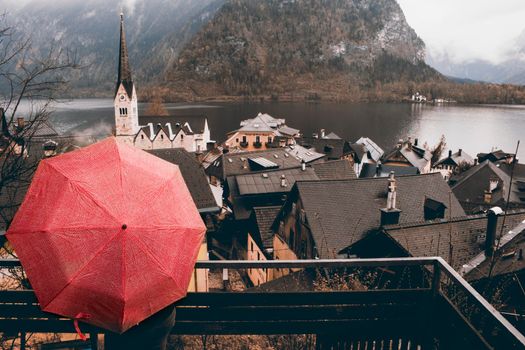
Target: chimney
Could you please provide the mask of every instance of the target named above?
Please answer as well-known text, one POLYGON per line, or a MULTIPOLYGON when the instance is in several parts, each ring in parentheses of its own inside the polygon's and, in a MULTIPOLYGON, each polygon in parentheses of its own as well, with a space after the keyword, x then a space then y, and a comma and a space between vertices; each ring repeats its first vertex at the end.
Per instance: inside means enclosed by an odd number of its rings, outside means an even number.
POLYGON ((490 257, 494 254, 495 248, 496 238, 497 232, 498 216, 503 215, 503 210, 499 207, 495 207, 490 209, 487 216, 488 216, 487 228, 485 246, 485 256, 490 257))
POLYGON ((286 188, 287 187, 287 183, 285 175, 283 175, 285 174, 281 175, 281 184, 280 184, 282 188, 286 188))
POLYGON ((452 150, 449 150, 449 158, 453 157, 452 156, 452 150))
POLYGON ((318 139, 319 137, 318 133, 313 133, 312 136, 314 139, 318 139))
POLYGON ((387 207, 381 210, 381 226, 398 224, 399 222, 401 210, 397 209, 397 186, 394 172, 391 172, 388 179, 387 207))
POLYGON ((382 166, 382 165, 381 161, 378 161, 376 165, 376 174, 375 172, 376 177, 380 177, 382 166))
POLYGON ((462 149, 459 149, 458 153, 458 157, 459 155, 461 158, 462 154, 462 149))
POLYGON ((304 159, 301 161, 301 167, 302 171, 305 171, 306 169, 306 163, 304 159))
POLYGON ((321 139, 324 139, 325 137, 325 129, 321 129, 320 131, 321 139))

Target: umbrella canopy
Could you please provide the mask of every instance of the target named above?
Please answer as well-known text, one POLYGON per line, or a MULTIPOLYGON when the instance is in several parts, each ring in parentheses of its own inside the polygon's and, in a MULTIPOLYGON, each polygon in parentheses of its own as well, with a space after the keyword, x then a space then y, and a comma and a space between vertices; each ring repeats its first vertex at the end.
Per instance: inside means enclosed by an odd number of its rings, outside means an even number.
POLYGON ((177 166, 110 138, 97 144, 41 162, 24 201, 7 232, 7 237, 18 255, 43 310, 71 318, 86 318, 88 323, 121 333, 186 295, 198 253, 206 229, 177 166))

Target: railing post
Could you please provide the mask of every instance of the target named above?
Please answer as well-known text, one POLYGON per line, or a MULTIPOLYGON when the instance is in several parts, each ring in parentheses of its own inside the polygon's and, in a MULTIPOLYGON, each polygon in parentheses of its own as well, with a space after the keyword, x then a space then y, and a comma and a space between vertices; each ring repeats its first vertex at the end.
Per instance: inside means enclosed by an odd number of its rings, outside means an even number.
POLYGON ((440 292, 441 272, 441 265, 439 261, 440 260, 436 260, 433 265, 434 265, 433 277, 432 284, 432 288, 433 296, 436 297, 438 296, 440 292))
POLYGON ((98 350, 98 334, 96 333, 90 333, 90 345, 92 350, 98 350))

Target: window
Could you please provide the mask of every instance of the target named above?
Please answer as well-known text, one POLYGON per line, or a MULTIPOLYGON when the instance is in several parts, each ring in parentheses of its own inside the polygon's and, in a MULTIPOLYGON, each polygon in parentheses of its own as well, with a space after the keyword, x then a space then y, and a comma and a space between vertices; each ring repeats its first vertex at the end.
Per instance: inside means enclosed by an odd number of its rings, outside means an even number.
POLYGON ((291 230, 290 230, 288 235, 289 237, 289 246, 293 251, 294 249, 294 232, 291 230))
POLYGON ((268 143, 272 143, 272 138, 270 135, 268 138, 268 143))
POLYGON ((254 245, 252 241, 251 243, 251 252, 255 251, 254 250, 254 245))
POLYGON ((127 116, 127 108, 119 108, 119 112, 121 116, 127 116))
POLYGON ((144 139, 144 135, 142 133, 141 138, 143 141, 144 139))
POLYGON ((161 134, 161 140, 164 140, 164 136, 165 135, 161 134))
POLYGON ((246 136, 243 136, 242 139, 243 141, 241 142, 246 143, 247 141, 247 140, 246 136))
POLYGON ((236 143, 239 143, 239 138, 236 138, 236 143))
POLYGON ((257 135, 256 138, 256 143, 260 143, 260 136, 257 135))
POLYGON ((185 140, 184 139, 184 135, 182 133, 181 135, 181 141, 185 140))

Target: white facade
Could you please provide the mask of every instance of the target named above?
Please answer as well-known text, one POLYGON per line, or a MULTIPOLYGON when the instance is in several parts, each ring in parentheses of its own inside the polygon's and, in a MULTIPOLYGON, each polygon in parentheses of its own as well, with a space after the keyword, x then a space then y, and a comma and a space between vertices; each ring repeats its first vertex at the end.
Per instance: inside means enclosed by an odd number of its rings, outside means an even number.
POLYGON ((137 147, 143 150, 177 148, 183 148, 189 152, 203 152, 207 150, 208 144, 215 142, 210 139, 210 131, 208 125, 207 118, 204 122, 204 128, 202 133, 195 133, 192 129, 189 123, 180 124, 180 123, 173 124, 169 122, 164 124, 159 124, 155 125, 151 123, 140 128, 133 140, 133 144, 137 147))
POLYGON ((131 97, 129 97, 123 84, 120 84, 114 102, 115 124, 116 129, 115 130, 117 138, 121 139, 129 143, 133 143, 135 136, 139 132, 138 110, 138 103, 135 88, 133 85, 133 92, 131 97))

